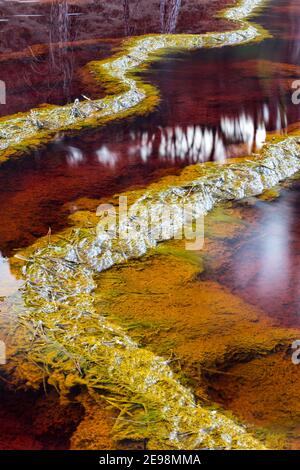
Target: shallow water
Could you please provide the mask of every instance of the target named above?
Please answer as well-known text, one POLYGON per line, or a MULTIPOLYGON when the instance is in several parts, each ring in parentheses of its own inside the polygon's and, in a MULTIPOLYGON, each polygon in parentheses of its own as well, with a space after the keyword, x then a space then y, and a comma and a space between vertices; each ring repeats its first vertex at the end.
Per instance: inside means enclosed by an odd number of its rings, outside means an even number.
MULTIPOLYGON (((274 37, 257 44, 185 53, 168 54, 143 74, 143 78, 158 87, 161 94, 161 102, 158 108, 147 116, 116 122, 101 129, 82 132, 76 136, 57 136, 56 141, 39 150, 0 166, 0 297, 12 294, 19 286, 6 258, 19 249, 30 245, 50 229, 55 232, 68 225, 68 216, 89 204, 86 198, 102 198, 130 188, 145 187, 165 174, 175 174, 185 165, 212 160, 221 163, 231 157, 244 156, 260 148, 268 132, 286 133, 288 128, 300 120, 300 107, 291 103, 291 83, 300 77, 300 9, 297 0, 274 0, 269 8, 261 12, 256 21, 271 31, 274 37)), ((255 200, 236 205, 247 227, 232 237, 222 236, 222 252, 211 250, 207 253, 204 272, 196 271, 198 284, 194 283, 191 291, 196 308, 181 328, 204 328, 196 316, 197 290, 216 282, 213 293, 220 296, 220 304, 232 298, 237 314, 239 305, 249 305, 275 320, 279 326, 300 327, 299 304, 299 231, 297 226, 299 215, 300 186, 296 181, 291 188, 283 189, 280 196, 271 201, 255 200), (227 290, 222 302, 222 288, 227 290)), ((83 94, 94 98, 102 93, 81 69, 90 60, 110 55, 125 31, 105 36, 109 40, 98 39, 94 29, 79 28, 77 21, 87 21, 88 15, 75 9, 68 27, 64 23, 51 34, 56 44, 46 42, 43 27, 37 36, 26 38, 25 30, 32 26, 32 18, 16 19, 11 23, 19 31, 21 56, 15 56, 9 42, 1 53, 1 78, 9 84, 7 105, 0 105, 0 115, 6 115, 24 110, 43 102, 63 104, 83 94), (33 48, 38 36, 45 48, 33 48), (68 48, 56 46, 60 41, 68 41, 68 48)), ((231 388, 225 383, 218 385, 212 380, 213 398, 239 414, 243 406, 231 402, 230 396, 220 396, 231 388)), ((165 356, 175 338, 164 332, 159 352, 165 356)), ((174 303, 174 319, 181 315, 181 308, 188 312, 188 295, 181 304, 174 303)), ((191 30, 182 18, 178 24, 178 32, 191 30)), ((178 351, 190 360, 188 349, 181 345, 178 351)), ((214 20, 206 29, 224 27, 214 20)), ((192 350, 200 339, 190 336, 192 350)), ((130 305, 135 303, 134 293, 129 299, 130 305)), ((152 32, 157 27, 154 20, 152 32)), ((146 345, 151 347, 151 338, 146 345)), ((246 421, 253 422, 247 415, 246 421)), ((49 19, 48 12, 42 12, 49 19)))
POLYGON ((230 254, 229 259, 217 269, 208 270, 208 275, 229 288, 233 293, 237 294, 247 302, 261 308, 282 325, 293 327, 300 327, 300 286, 299 282, 300 270, 300 252, 299 248, 300 236, 298 220, 300 215, 300 185, 298 180, 288 189, 281 190, 280 195, 273 200, 269 201, 258 200, 254 202, 247 202, 242 206, 245 218, 251 221, 248 228, 241 236, 227 242, 225 240, 225 251, 230 254))

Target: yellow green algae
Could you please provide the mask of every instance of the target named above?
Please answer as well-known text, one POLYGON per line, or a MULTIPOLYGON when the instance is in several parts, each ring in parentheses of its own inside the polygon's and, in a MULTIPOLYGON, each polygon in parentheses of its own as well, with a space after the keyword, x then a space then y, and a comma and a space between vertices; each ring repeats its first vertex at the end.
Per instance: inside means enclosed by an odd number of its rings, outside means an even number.
POLYGON ((106 123, 112 120, 127 117, 134 114, 145 114, 154 108, 159 102, 159 91, 153 86, 143 83, 142 79, 137 77, 136 73, 152 61, 171 50, 193 50, 201 48, 211 48, 243 44, 248 42, 261 40, 269 34, 259 26, 248 22, 247 18, 266 2, 264 0, 241 0, 238 5, 222 12, 221 16, 237 22, 238 28, 227 32, 215 32, 197 35, 190 34, 170 35, 150 35, 139 37, 134 37, 124 41, 121 52, 109 59, 89 63, 86 67, 110 94, 103 99, 93 100, 86 99, 62 106, 46 105, 31 110, 27 112, 0 118, 0 162, 13 155, 19 155, 30 149, 34 149, 41 144, 53 139, 58 132, 65 131, 77 131, 86 127, 95 127, 106 123))
POLYGON ((219 391, 222 398, 224 387, 229 401, 226 407, 244 423, 250 424, 260 435, 268 438, 268 446, 275 448, 290 445, 287 441, 290 433, 299 420, 299 407, 296 399, 299 382, 296 368, 291 362, 290 343, 299 336, 299 330, 280 329, 275 321, 259 308, 249 304, 223 286, 209 279, 206 270, 206 259, 211 256, 226 269, 228 252, 223 245, 223 239, 234 238, 247 228, 247 222, 243 220, 243 207, 231 209, 226 206, 213 211, 206 219, 206 236, 205 249, 192 255, 188 261, 183 241, 174 241, 162 245, 152 256, 144 257, 140 263, 131 263, 125 268, 117 266, 99 276, 95 299, 99 310, 129 331, 131 337, 147 348, 164 357, 170 358, 173 368, 184 374, 183 383, 191 385, 196 397, 207 404, 211 402, 211 389, 219 391), (214 388, 214 381, 206 377, 216 377, 218 381, 214 388), (251 374, 257 363, 260 368, 251 374), (272 393, 272 387, 277 389, 276 393, 272 393), (240 392, 237 399, 235 389, 240 392), (276 385, 280 376, 280 386, 276 385))
MULTIPOLYGON (((99 310, 129 331, 132 337, 144 346, 165 357, 172 356, 178 359, 184 371, 194 382, 194 389, 199 389, 201 395, 203 388, 201 377, 209 370, 214 370, 272 352, 281 347, 286 347, 297 334, 295 330, 280 328, 259 308, 249 304, 215 281, 200 277, 201 273, 205 274, 206 257, 217 251, 225 266, 224 249, 220 241, 214 241, 215 236, 222 238, 216 223, 209 214, 208 219, 214 229, 212 234, 206 239, 207 249, 187 257, 183 241, 172 241, 159 247, 151 256, 144 257, 140 262, 133 262, 125 267, 117 266, 103 273, 97 278, 98 284, 95 294, 95 301, 99 310)), ((230 238, 240 232, 240 226, 236 226, 230 238)))
MULTIPOLYGON (((84 387, 96 403, 105 401, 120 411, 113 429, 115 441, 145 439, 149 448, 191 449, 196 448, 259 448, 264 447, 231 418, 196 401, 190 389, 182 384, 172 369, 168 359, 140 346, 129 334, 128 330, 119 326, 100 308, 94 293, 96 288, 95 275, 115 265, 121 265, 127 260, 140 257, 163 240, 173 238, 174 232, 161 232, 161 220, 157 219, 153 232, 147 230, 144 217, 148 213, 158 213, 172 205, 176 209, 173 229, 180 230, 184 222, 180 208, 184 200, 193 205, 195 217, 204 214, 223 201, 239 199, 259 194, 300 169, 299 138, 295 136, 264 145, 261 153, 238 162, 232 162, 222 166, 212 163, 196 165, 185 169, 177 177, 166 177, 150 186, 147 191, 129 193, 131 204, 138 214, 137 219, 129 221, 128 238, 115 238, 110 231, 98 230, 106 221, 94 215, 86 218, 85 224, 78 218, 79 226, 52 237, 47 237, 23 253, 20 260, 23 265, 24 286, 20 293, 7 301, 6 308, 17 315, 17 328, 30 336, 29 340, 23 342, 9 358, 7 366, 7 377, 23 379, 27 386, 37 386, 42 382, 53 384, 64 396, 77 385, 84 387)), ((246 357, 251 350, 263 354, 290 340, 293 332, 286 330, 275 330, 267 321, 264 328, 256 329, 257 313, 248 311, 251 328, 245 318, 241 324, 252 333, 247 345, 239 348, 239 328, 230 349, 223 342, 223 350, 203 342, 203 348, 199 348, 199 367, 232 358, 235 354, 246 357)), ((217 287, 207 283, 208 295, 221 298, 224 294, 227 303, 233 300, 217 287)), ((233 329, 233 324, 223 308, 214 312, 228 328, 228 332, 233 329)), ((197 265, 193 255, 180 254, 175 250, 175 258, 192 266, 197 265)), ((183 355, 186 345, 182 345, 178 351, 183 355)), ((237 303, 235 311, 245 307, 237 303)), ((189 298, 198 297, 190 293, 189 298)))
MULTIPOLYGON (((43 370, 43 379, 54 386, 63 393, 75 386, 85 386, 95 402, 101 404, 103 400, 120 411, 114 427, 114 437, 118 440, 147 440, 149 449, 176 449, 215 448, 264 448, 261 444, 231 419, 216 411, 197 404, 191 391, 180 383, 170 367, 167 359, 161 358, 149 350, 140 348, 137 343, 130 339, 125 331, 113 324, 95 309, 93 299, 85 278, 84 286, 79 287, 83 279, 74 274, 73 270, 65 265, 61 272, 57 261, 53 264, 50 253, 46 259, 42 256, 43 267, 37 266, 36 259, 32 265, 23 292, 23 307, 19 305, 18 320, 31 334, 30 348, 26 345, 26 361, 43 370), (64 295, 58 288, 59 284, 64 286, 64 295), (38 278, 44 285, 37 285, 38 278), (69 283, 69 292, 65 285, 69 283)), ((35 385, 40 375, 28 370, 21 362, 21 368, 16 372, 24 377, 28 385, 35 385), (30 383, 31 375, 35 380, 30 383)), ((11 368, 10 377, 16 374, 15 365, 9 358, 8 363, 11 368)))
MULTIPOLYGON (((252 155, 247 158, 221 165, 214 163, 197 164, 187 167, 177 176, 168 176, 142 190, 122 195, 128 197, 128 210, 133 216, 126 219, 118 219, 118 206, 115 207, 116 217, 102 217, 102 211, 85 226, 81 226, 80 212, 73 219, 79 218, 79 227, 64 235, 61 244, 68 244, 68 260, 76 263, 80 261, 91 266, 95 272, 100 272, 112 266, 143 255, 151 248, 155 248, 160 241, 171 239, 184 228, 186 217, 183 207, 187 204, 192 212, 193 220, 203 216, 219 203, 230 200, 239 200, 243 198, 258 195, 274 187, 281 181, 295 174, 300 168, 300 138, 295 136, 281 139, 274 143, 265 144, 259 154, 252 155), (166 229, 165 225, 164 213, 169 213, 172 217, 172 224, 166 229), (123 232, 126 236, 117 236, 123 232)), ((112 202, 118 205, 118 194, 112 202)))
POLYGON ((259 0, 242 0, 238 2, 237 1, 237 5, 229 9, 226 9, 221 12, 220 16, 231 20, 240 20, 249 16, 250 15, 252 15, 254 10, 262 6, 262 2, 259 0))

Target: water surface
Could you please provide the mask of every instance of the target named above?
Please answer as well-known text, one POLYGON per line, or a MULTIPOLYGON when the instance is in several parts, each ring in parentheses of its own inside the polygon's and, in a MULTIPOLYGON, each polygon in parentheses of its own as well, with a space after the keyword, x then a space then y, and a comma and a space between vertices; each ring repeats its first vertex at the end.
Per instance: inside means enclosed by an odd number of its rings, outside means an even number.
MULTIPOLYGON (((274 0, 256 18, 257 22, 271 31, 274 37, 255 44, 186 53, 177 52, 167 55, 143 74, 143 79, 155 85, 161 92, 161 102, 158 108, 146 116, 126 119, 96 130, 84 131, 72 136, 58 135, 54 142, 21 158, 14 158, 2 165, 0 171, 0 297, 14 293, 19 286, 6 258, 22 247, 29 245, 49 231, 56 232, 68 224, 68 216, 85 206, 86 198, 101 198, 127 189, 145 187, 165 174, 175 174, 186 165, 210 161, 224 162, 227 158, 243 156, 260 149, 268 132, 287 133, 287 129, 300 121, 300 107, 291 103, 291 83, 300 77, 300 8, 297 0, 274 0)), ((0 115, 7 115, 28 109, 42 103, 64 104, 84 94, 93 98, 104 93, 82 69, 88 61, 109 56, 120 44, 120 38, 126 34, 123 22, 114 23, 105 35, 98 27, 108 12, 98 10, 91 28, 87 28, 90 22, 89 12, 74 1, 70 10, 51 10, 51 2, 43 6, 27 5, 22 17, 22 5, 15 11, 1 11, 0 31, 7 38, 1 49, 1 78, 9 84, 7 105, 0 105, 0 115), (58 26, 49 27, 52 15, 57 14, 60 19, 58 26), (17 39, 13 42, 7 34, 16 27, 17 39)), ((297 181, 289 188, 283 189, 280 196, 271 201, 253 199, 235 205, 241 212, 246 225, 232 237, 222 237, 222 251, 210 252, 205 261, 205 271, 198 274, 197 285, 193 285, 193 302, 197 305, 196 291, 207 283, 215 283, 214 289, 222 297, 222 287, 235 296, 236 305, 247 304, 269 316, 279 325, 299 327, 299 259, 300 234, 298 228, 300 205, 300 186, 297 181)), ((152 18, 148 25, 137 26, 137 21, 132 21, 130 33, 155 32, 159 25, 158 18, 152 18)), ((201 329, 196 317, 184 319, 176 303, 173 310, 186 321, 185 329, 201 329)), ((188 19, 180 17, 177 32, 195 32, 188 19)), ((198 32, 224 26, 214 21, 200 28, 198 32)), ((172 348, 170 337, 162 330, 168 348, 161 352, 167 355, 172 348)), ((218 400, 230 408, 230 400, 218 400)), ((190 299, 186 298, 184 307, 187 312, 190 299)))
MULTIPOLYGON (((67 213, 73 210, 72 201, 82 197, 99 198, 131 187, 144 186, 167 172, 174 173, 186 165, 211 160, 222 162, 228 157, 243 156, 261 147, 268 131, 286 132, 287 126, 299 120, 300 108, 291 103, 291 83, 300 76, 298 57, 299 38, 297 28, 300 12, 295 0, 279 0, 272 3, 256 20, 274 34, 274 38, 258 44, 168 55, 165 59, 154 64, 142 77, 157 86, 161 93, 161 106, 146 117, 128 119, 94 131, 83 132, 73 137, 58 136, 55 142, 18 160, 13 159, 2 166, 0 172, 0 216, 2 223, 0 230, 0 251, 7 257, 16 248, 28 245, 51 229, 55 232, 67 224, 67 213)), ((10 73, 14 67, 21 72, 15 93, 12 84, 12 94, 5 107, 6 114, 25 109, 41 99, 37 90, 48 91, 43 101, 63 103, 84 93, 92 98, 101 93, 91 80, 82 75, 82 65, 93 58, 108 55, 112 44, 98 42, 78 45, 72 42, 64 52, 68 58, 72 58, 72 74, 69 81, 56 81, 60 68, 64 68, 64 58, 56 47, 52 52, 58 55, 58 69, 48 76, 49 84, 44 89, 43 78, 51 65, 49 50, 40 56, 19 59, 6 73, 10 73), (42 86, 35 87, 41 75, 42 86), (35 67, 40 67, 40 72, 35 76, 35 67), (20 87, 25 88, 26 94, 20 93, 20 87), (26 68, 27 59, 30 77, 26 68), (28 78, 32 91, 28 87, 28 78)))

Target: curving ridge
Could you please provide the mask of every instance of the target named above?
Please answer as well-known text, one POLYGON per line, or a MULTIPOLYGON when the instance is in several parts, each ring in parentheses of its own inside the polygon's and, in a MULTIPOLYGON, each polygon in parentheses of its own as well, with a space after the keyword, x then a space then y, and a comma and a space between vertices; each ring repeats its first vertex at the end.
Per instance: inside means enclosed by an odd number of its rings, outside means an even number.
POLYGON ((223 11, 223 16, 221 12, 221 15, 224 17, 228 19, 235 20, 240 20, 240 19, 248 17, 253 11, 253 9, 261 5, 262 2, 259 0, 245 0, 237 3, 239 4, 229 9, 223 11))
POLYGON ((87 100, 61 106, 50 105, 14 115, 0 118, 0 162, 6 160, 9 156, 21 154, 25 151, 36 147, 50 140, 59 132, 64 131, 77 130, 87 127, 95 127, 116 119, 135 114, 142 114, 151 111, 159 101, 159 92, 155 87, 146 84, 134 75, 137 70, 147 66, 149 62, 171 49, 189 50, 238 45, 253 41, 258 41, 268 36, 268 32, 256 25, 249 22, 247 18, 258 8, 262 6, 265 0, 240 0, 237 6, 222 11, 219 16, 238 22, 238 28, 227 32, 215 32, 196 35, 192 34, 168 35, 148 35, 134 38, 124 41, 121 52, 109 59, 91 62, 85 66, 94 76, 98 82, 104 85, 109 95, 102 99, 96 100, 87 100))
MULTIPOLYGON (((141 256, 151 247, 155 247, 157 241, 147 233, 129 238, 121 247, 114 240, 98 235, 96 227, 75 229, 71 234, 32 252, 24 267, 25 284, 20 304, 11 306, 18 309, 18 324, 32 335, 30 348, 23 347, 26 360, 43 368, 45 378, 63 393, 75 385, 85 386, 92 397, 101 406, 103 398, 121 411, 114 427, 114 435, 117 440, 147 438, 149 448, 197 449, 206 448, 260 449, 265 447, 242 427, 218 411, 197 404, 191 391, 180 384, 166 360, 143 348, 131 340, 124 331, 98 312, 93 295, 95 274, 129 258, 141 256)), ((15 131, 24 144, 37 134, 44 139, 56 117, 57 122, 69 129, 90 125, 91 119, 114 119, 128 113, 141 112, 146 99, 158 99, 157 90, 148 87, 132 76, 134 70, 155 52, 177 47, 184 41, 185 48, 218 47, 227 44, 239 44, 261 37, 261 31, 243 19, 263 1, 246 1, 222 14, 230 18, 239 19, 241 28, 236 31, 196 36, 192 35, 143 37, 132 40, 123 54, 105 62, 88 64, 91 69, 105 75, 107 84, 111 87, 125 88, 114 95, 97 101, 81 103, 71 115, 72 106, 38 110, 22 134, 18 134, 17 129, 29 115, 14 117, 2 124, 9 123, 7 133, 15 131), (47 117, 48 131, 41 125, 47 117), (92 117, 82 116, 89 109, 92 117)), ((240 164, 195 166, 185 170, 177 183, 171 186, 167 180, 162 186, 154 186, 135 203, 142 208, 147 207, 154 209, 168 203, 176 204, 186 197, 193 202, 199 213, 205 213, 220 201, 257 194, 295 172, 300 166, 298 138, 292 138, 264 148, 260 158, 255 157, 240 164)), ((26 377, 26 368, 22 365, 21 375, 28 385, 37 386, 36 376, 32 381, 31 370, 26 377)), ((178 229, 184 222, 178 217, 178 229)), ((8 148, 18 148, 15 143, 8 148)))
MULTIPOLYGON (((21 348, 29 364, 34 364, 44 371, 40 380, 47 380, 64 394, 75 385, 84 385, 95 402, 100 406, 103 399, 120 410, 120 414, 115 423, 113 433, 115 440, 132 439, 147 439, 149 449, 196 449, 200 448, 259 449, 265 447, 233 420, 196 402, 191 391, 181 384, 166 360, 139 346, 120 328, 99 312, 93 294, 96 285, 94 279, 96 274, 116 264, 141 256, 149 249, 156 246, 156 236, 143 229, 146 225, 142 218, 137 222, 142 228, 141 234, 129 229, 129 238, 121 241, 93 226, 66 231, 55 239, 44 241, 30 248, 23 271, 25 283, 20 300, 13 299, 12 312, 18 312, 18 325, 32 336, 30 347, 22 343, 21 348)), ((162 206, 171 205, 179 206, 187 198, 193 205, 198 215, 205 213, 221 201, 255 195, 272 186, 300 169, 300 145, 298 137, 290 137, 277 143, 266 145, 260 155, 244 161, 221 166, 213 165, 197 165, 185 169, 172 186, 167 178, 161 184, 155 184, 134 203, 143 215, 145 209, 158 212, 162 206)), ((27 386, 37 386, 38 381, 30 366, 27 372, 23 361, 20 368, 19 378, 26 381, 27 386)), ((175 228, 179 228, 183 225, 182 213, 178 211, 175 228)), ((282 332, 278 332, 276 345, 283 341, 282 332)), ((18 349, 17 363, 22 355, 18 349)), ((171 234, 166 234, 165 239, 173 238, 171 234)))

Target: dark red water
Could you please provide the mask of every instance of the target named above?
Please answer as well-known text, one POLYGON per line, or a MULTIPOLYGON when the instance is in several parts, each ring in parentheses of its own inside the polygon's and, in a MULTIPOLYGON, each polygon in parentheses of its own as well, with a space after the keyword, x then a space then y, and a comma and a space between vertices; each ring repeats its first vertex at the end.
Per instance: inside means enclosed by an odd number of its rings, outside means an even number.
MULTIPOLYGON (((6 104, 0 104, 0 116, 3 116, 25 111, 44 103, 58 104, 64 104, 72 101, 86 91, 87 85, 84 81, 89 79, 78 72, 88 62, 96 58, 101 59, 111 55, 113 46, 119 41, 104 42, 102 40, 69 42, 67 47, 60 48, 58 42, 49 49, 49 45, 28 46, 25 50, 17 53, 0 54, 0 79, 6 83, 6 104)), ((89 82, 89 91, 91 95, 102 96, 101 89, 89 82)))
MULTIPOLYGON (((298 0, 276 0, 255 20, 273 32, 274 37, 259 44, 170 55, 143 74, 144 79, 158 86, 162 99, 159 108, 146 117, 128 119, 95 131, 89 131, 73 137, 61 137, 55 142, 23 158, 12 160, 0 166, 0 296, 8 294, 16 288, 15 280, 2 256, 9 256, 18 248, 32 244, 36 238, 47 233, 49 226, 54 231, 66 226, 68 214, 80 208, 75 200, 82 197, 97 198, 132 187, 143 186, 165 174, 177 172, 185 165, 210 160, 222 161, 229 157, 244 155, 261 146, 267 131, 286 132, 286 127, 300 120, 300 108, 291 103, 291 82, 300 78, 300 6, 298 0)), ((94 83, 81 73, 82 66, 89 61, 110 55, 126 32, 120 2, 93 2, 85 7, 75 0, 67 11, 71 15, 66 22, 56 4, 51 12, 51 1, 44 5, 9 2, 1 5, 0 22, 0 79, 6 81, 8 93, 7 105, 0 105, 0 116, 25 110, 44 102, 62 104, 84 93, 92 97, 102 95, 94 83), (98 9, 92 16, 89 7, 98 9), (23 14, 40 16, 14 16, 23 14)), ((300 326, 299 306, 300 230, 298 222, 300 214, 300 183, 295 183, 293 188, 283 191, 280 198, 271 202, 258 202, 253 206, 244 206, 247 229, 234 239, 225 243, 232 259, 217 271, 209 272, 209 260, 206 274, 224 284, 247 301, 260 306, 282 324, 300 326)), ((68 438, 79 418, 76 412, 70 422, 69 432, 49 442, 46 416, 49 409, 56 408, 56 403, 45 405, 47 413, 36 413, 34 423, 43 423, 41 434, 30 433, 31 412, 36 402, 30 396, 28 403, 18 396, 18 401, 26 404, 23 416, 5 398, 0 417, 8 437, 0 442, 0 447, 30 448, 68 447, 68 438)), ((186 8, 178 18, 177 32, 199 32, 224 27, 224 22, 208 21, 211 10, 207 8, 199 10, 199 1, 196 18, 194 8, 186 8)), ((160 23, 152 2, 146 0, 133 12, 128 27, 131 34, 159 31, 160 23), (140 22, 141 11, 145 16, 140 22)), ((215 7, 225 2, 210 2, 210 8, 215 7)), ((54 417, 60 429, 62 419, 54 417)))
MULTIPOLYGON (((161 92, 161 106, 147 117, 123 121, 95 131, 85 132, 76 137, 63 138, 41 150, 17 161, 13 160, 2 165, 0 172, 0 249, 3 255, 11 255, 13 249, 33 242, 35 238, 45 234, 50 226, 54 232, 66 223, 67 203, 81 197, 99 197, 117 192, 130 186, 145 185, 161 175, 161 170, 173 172, 188 164, 209 160, 222 161, 228 157, 244 155, 260 146, 269 130, 285 131, 287 124, 300 120, 300 107, 291 104, 291 83, 300 76, 297 53, 299 45, 297 25, 300 18, 299 8, 294 0, 272 1, 272 9, 266 10, 257 20, 277 36, 259 44, 173 55, 156 64, 143 75, 145 80, 155 84, 161 92)), ((109 54, 112 43, 72 43, 62 56, 56 48, 52 51, 58 63, 58 69, 48 74, 53 58, 46 48, 40 56, 23 56, 17 60, 3 62, 11 68, 4 67, 4 76, 14 76, 13 69, 20 71, 19 79, 11 84, 5 112, 9 114, 35 104, 40 100, 61 103, 84 92, 92 97, 98 93, 95 84, 80 74, 80 67, 89 60, 109 54), (72 64, 70 80, 55 80, 67 57, 72 64), (35 67, 40 71, 35 76, 35 67)))
POLYGON ((247 302, 261 308, 282 325, 293 327, 300 327, 300 228, 299 224, 300 216, 300 183, 298 178, 293 184, 291 188, 282 190, 279 197, 269 202, 258 200, 253 204, 243 204, 243 216, 247 226, 233 239, 224 241, 224 249, 227 255, 219 269, 215 269, 216 263, 212 264, 214 268, 210 269, 210 264, 214 258, 208 259, 205 277, 213 278, 224 285, 247 302))
MULTIPOLYGON (((130 0, 128 14, 122 0, 101 1, 91 0, 1 0, 0 23, 0 33, 2 37, 0 48, 0 53, 4 52, 20 50, 34 44, 54 43, 60 41, 84 40, 94 38, 118 38, 130 35, 169 32, 162 24, 160 9, 160 0, 130 0)), ((215 13, 233 2, 230 0, 182 0, 178 17, 172 32, 181 33, 199 33, 214 30, 225 30, 232 27, 228 21, 214 19, 215 13)), ((165 13, 165 24, 170 19, 173 24, 172 18, 168 18, 168 12, 165 13)))

